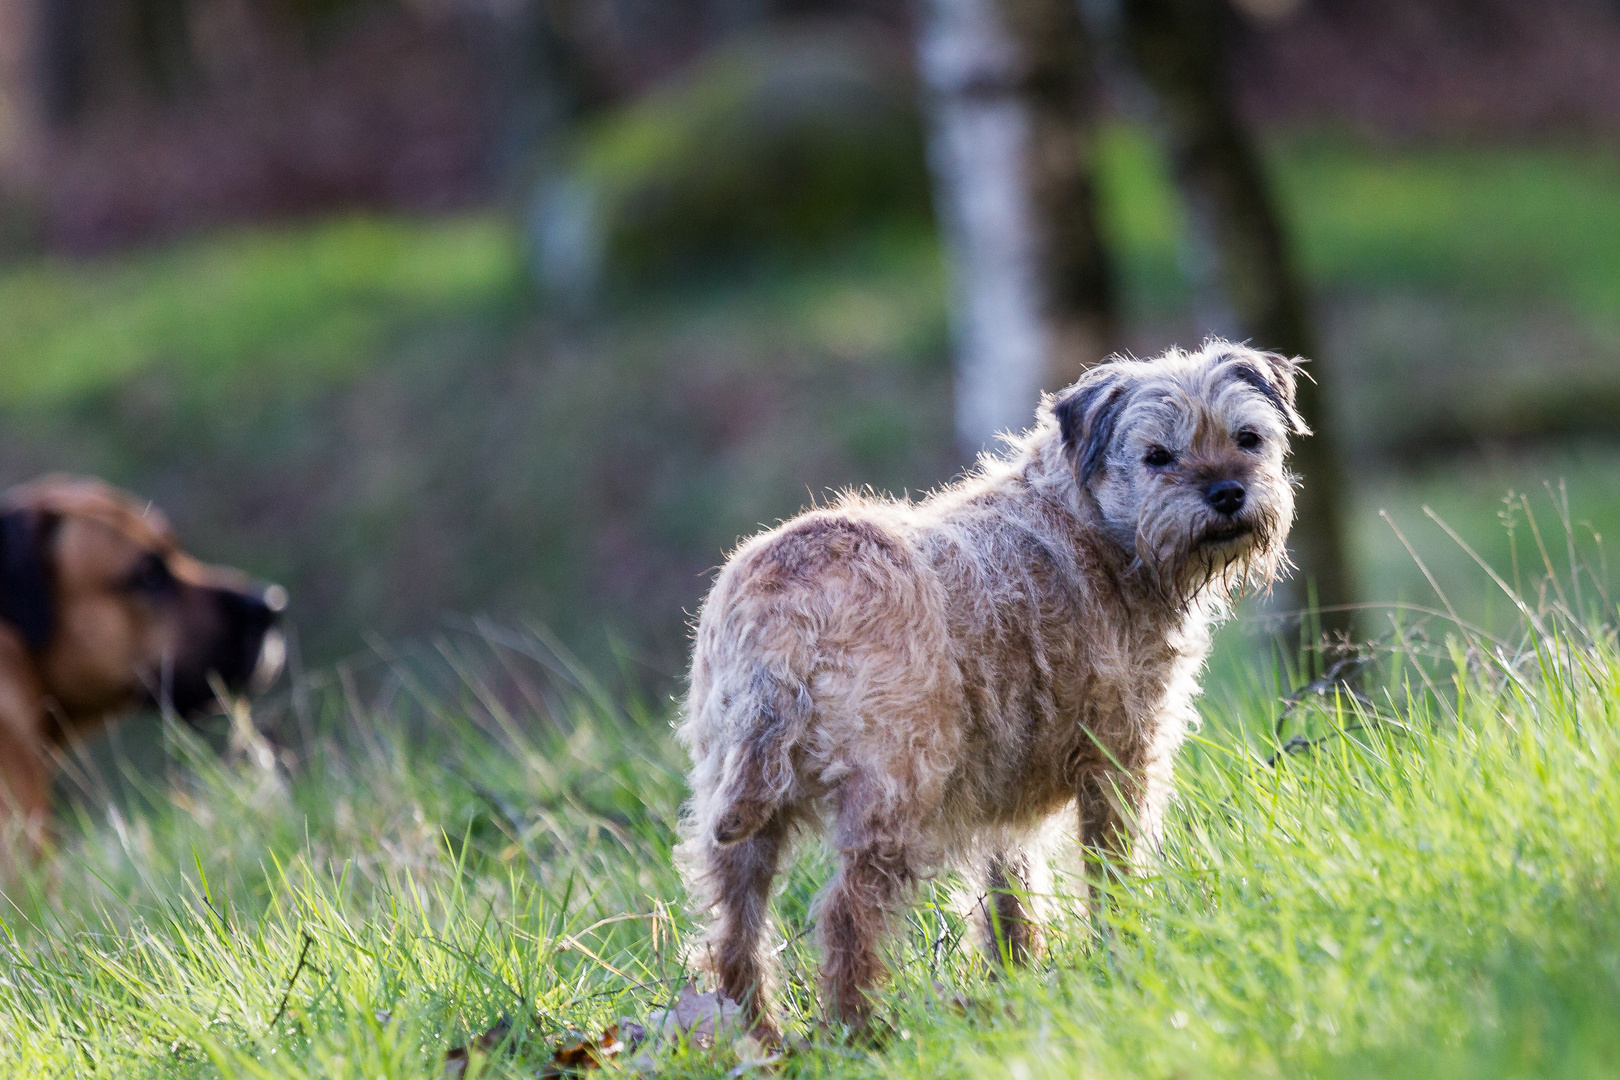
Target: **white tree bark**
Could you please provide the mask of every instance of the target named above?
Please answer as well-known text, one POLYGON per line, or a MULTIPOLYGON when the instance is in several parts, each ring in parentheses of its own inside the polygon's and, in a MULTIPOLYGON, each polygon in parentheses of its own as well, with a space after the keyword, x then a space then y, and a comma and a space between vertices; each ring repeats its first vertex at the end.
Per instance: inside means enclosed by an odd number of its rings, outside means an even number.
POLYGON ((957 432, 965 448, 976 451, 1002 432, 1027 427, 1042 391, 1059 389, 1108 352, 1113 336, 1112 290, 1092 207, 1089 167, 1089 58, 1073 0, 928 0, 920 44, 920 66, 930 93, 931 156, 940 215, 953 269, 952 321, 957 353, 957 432))

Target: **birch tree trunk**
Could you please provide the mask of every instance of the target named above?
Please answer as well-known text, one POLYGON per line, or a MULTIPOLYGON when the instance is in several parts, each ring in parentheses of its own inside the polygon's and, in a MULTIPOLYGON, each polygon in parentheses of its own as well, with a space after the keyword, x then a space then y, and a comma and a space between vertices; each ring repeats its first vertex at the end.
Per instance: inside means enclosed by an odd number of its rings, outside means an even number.
MULTIPOLYGON (((1322 399, 1323 368, 1312 331, 1302 281, 1291 259, 1283 227, 1257 151, 1237 116, 1225 63, 1223 9, 1218 0, 1120 0, 1124 36, 1135 65, 1158 99, 1175 177, 1200 240, 1214 253, 1222 283, 1244 334, 1258 347, 1312 358, 1312 378, 1300 381, 1298 407, 1315 434, 1296 443, 1291 460, 1303 477, 1291 543, 1301 579, 1324 609, 1353 602, 1354 594, 1343 542, 1344 507, 1348 492, 1332 416, 1322 399)), ((1348 611, 1324 611, 1321 616, 1324 631, 1348 630, 1348 611)))
POLYGON ((1027 427, 1041 391, 1058 389, 1111 350, 1115 331, 1112 285, 1092 203, 1090 58, 1075 0, 926 0, 921 34, 920 64, 929 92, 930 156, 954 279, 953 329, 957 355, 956 414, 959 439, 970 452, 990 443, 999 432, 1027 427))

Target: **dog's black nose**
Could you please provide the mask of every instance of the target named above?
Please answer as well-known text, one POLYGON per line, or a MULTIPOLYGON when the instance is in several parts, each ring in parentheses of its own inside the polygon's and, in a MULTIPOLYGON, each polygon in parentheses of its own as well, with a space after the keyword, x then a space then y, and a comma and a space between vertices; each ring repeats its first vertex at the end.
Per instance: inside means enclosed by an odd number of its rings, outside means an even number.
POLYGON ((1223 480, 1211 485, 1206 492, 1206 501, 1219 513, 1230 516, 1235 514, 1244 506, 1246 491, 1242 484, 1233 480, 1223 480))
POLYGON ((276 623, 287 604, 286 590, 279 586, 271 586, 262 590, 240 591, 233 589, 221 589, 218 593, 218 601, 221 609, 235 632, 243 635, 259 635, 276 623))

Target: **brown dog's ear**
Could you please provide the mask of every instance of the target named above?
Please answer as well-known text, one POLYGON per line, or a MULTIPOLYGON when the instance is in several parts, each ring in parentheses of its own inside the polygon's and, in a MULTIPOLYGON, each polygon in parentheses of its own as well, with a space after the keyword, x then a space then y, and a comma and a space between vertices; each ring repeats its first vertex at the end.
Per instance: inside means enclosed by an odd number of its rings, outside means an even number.
POLYGON ((1290 432, 1297 435, 1308 435, 1312 433, 1295 406, 1297 382, 1303 360, 1269 352, 1248 351, 1235 355, 1229 364, 1233 376, 1258 390, 1281 414, 1290 432))
POLYGON ((1081 486, 1087 485, 1103 467, 1119 415, 1127 399, 1126 379, 1115 364, 1105 363, 1090 369, 1053 405, 1053 413, 1058 422, 1063 446, 1081 486))
POLYGON ((33 510, 19 509, 0 514, 0 618, 9 623, 19 632, 31 650, 38 651, 48 643, 54 626, 55 613, 45 549, 54 525, 54 517, 33 510))

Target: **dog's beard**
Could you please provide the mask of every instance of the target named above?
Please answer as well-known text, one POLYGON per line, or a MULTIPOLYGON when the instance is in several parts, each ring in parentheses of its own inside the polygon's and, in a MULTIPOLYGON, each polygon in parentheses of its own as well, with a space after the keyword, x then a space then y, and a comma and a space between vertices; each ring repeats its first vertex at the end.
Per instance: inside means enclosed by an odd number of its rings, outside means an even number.
POLYGON ((1167 500, 1155 514, 1144 514, 1139 520, 1135 540, 1136 554, 1135 567, 1159 597, 1173 607, 1184 609, 1207 597, 1227 606, 1249 594, 1264 593, 1290 565, 1284 543, 1285 523, 1275 505, 1255 505, 1238 519, 1216 518, 1200 509, 1188 514, 1167 500))

